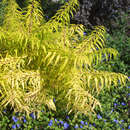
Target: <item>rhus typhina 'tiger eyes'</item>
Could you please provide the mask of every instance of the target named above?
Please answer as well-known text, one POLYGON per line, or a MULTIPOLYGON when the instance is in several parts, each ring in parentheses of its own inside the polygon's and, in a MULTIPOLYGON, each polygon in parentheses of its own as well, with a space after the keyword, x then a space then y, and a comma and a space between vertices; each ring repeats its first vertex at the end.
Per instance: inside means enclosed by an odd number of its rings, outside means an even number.
MULTIPOLYGON (((0 28, 0 90, 0 107, 1 113, 7 106, 11 106, 15 111, 26 112, 29 117, 29 113, 33 113, 30 116, 35 119, 36 118, 35 113, 39 113, 41 104, 55 111, 58 109, 67 110, 69 115, 69 113, 73 112, 76 114, 80 112, 90 116, 95 112, 94 110, 96 106, 101 106, 100 102, 94 97, 95 94, 99 94, 104 87, 108 87, 108 89, 111 85, 117 86, 120 80, 120 85, 125 85, 127 79, 129 79, 125 75, 118 73, 103 71, 99 71, 92 68, 104 61, 103 57, 105 54, 105 62, 113 59, 117 57, 118 53, 115 49, 109 48, 105 48, 105 34, 106 32, 104 26, 96 26, 89 35, 85 34, 84 36, 85 28, 82 24, 70 24, 70 16, 73 17, 73 13, 78 9, 79 5, 78 0, 70 0, 63 5, 52 18, 47 21, 42 10, 41 5, 41 0, 28 0, 25 8, 21 8, 16 2, 15 0, 3 0, 2 2, 7 3, 3 24, 0 28)), ((61 123, 64 123, 64 127, 66 130, 69 126, 66 121, 61 123)), ((47 125, 53 125, 53 122, 51 122, 47 125)), ((16 124, 11 127, 15 128, 16 124)), ((99 115, 98 118, 102 118, 99 115)), ((17 121, 15 118, 13 120, 17 121)))

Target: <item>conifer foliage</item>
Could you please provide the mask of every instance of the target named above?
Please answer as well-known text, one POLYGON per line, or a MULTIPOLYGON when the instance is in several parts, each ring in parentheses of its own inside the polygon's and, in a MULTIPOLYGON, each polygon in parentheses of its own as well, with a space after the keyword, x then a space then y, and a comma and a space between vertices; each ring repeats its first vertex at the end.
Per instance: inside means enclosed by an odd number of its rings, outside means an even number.
POLYGON ((3 111, 7 106, 11 107, 16 111, 27 112, 28 114, 33 111, 39 111, 42 104, 53 110, 59 109, 66 110, 70 113, 70 112, 79 113, 83 113, 87 115, 93 113, 96 106, 101 106, 100 102, 94 97, 95 94, 99 94, 101 90, 105 87, 109 87, 113 85, 117 86, 119 80, 121 85, 125 85, 127 78, 125 75, 117 73, 102 71, 98 71, 93 69, 94 66, 103 62, 104 58, 107 61, 117 57, 118 53, 117 51, 111 48, 105 48, 105 28, 102 26, 98 26, 92 31, 90 35, 86 36, 83 35, 85 29, 83 25, 70 24, 70 15, 73 16, 73 12, 77 10, 79 5, 78 0, 70 0, 68 3, 67 1, 47 23, 44 18, 44 14, 41 7, 41 0, 27 0, 27 8, 20 8, 15 0, 3 0, 3 2, 7 3, 6 12, 4 19, 4 24, 0 28, 0 111, 3 111), (54 103, 54 98, 56 99, 56 103, 54 103))

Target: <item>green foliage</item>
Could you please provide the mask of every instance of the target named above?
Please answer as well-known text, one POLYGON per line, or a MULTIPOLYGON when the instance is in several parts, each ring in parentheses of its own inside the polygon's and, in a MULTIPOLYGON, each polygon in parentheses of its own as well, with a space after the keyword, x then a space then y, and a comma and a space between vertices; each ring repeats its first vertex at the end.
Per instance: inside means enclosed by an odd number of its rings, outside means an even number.
POLYGON ((118 50, 119 54, 118 58, 115 60, 114 60, 107 62, 108 61, 103 62, 97 66, 96 65, 95 69, 102 70, 102 71, 105 70, 109 71, 118 72, 128 75, 130 75, 129 55, 130 53, 129 50, 130 50, 129 47, 130 47, 129 43, 129 39, 130 39, 128 35, 129 35, 127 31, 129 30, 128 21, 128 14, 124 14, 126 15, 121 16, 122 18, 119 22, 119 19, 117 22, 118 28, 112 30, 112 34, 110 35, 111 34, 106 34, 107 41, 106 42, 106 46, 109 47, 114 48, 118 50))
POLYGON ((96 129, 124 129, 128 129, 129 125, 128 112, 128 103, 127 105, 128 92, 130 88, 126 87, 123 87, 119 86, 116 90, 112 85, 111 90, 111 92, 109 91, 105 88, 104 89, 97 97, 99 101, 103 104, 102 107, 102 111, 98 108, 96 109, 97 115, 90 118, 82 114, 79 114, 75 119, 71 113, 68 117, 66 112, 62 111, 62 113, 58 113, 61 115, 57 115, 55 112, 46 110, 42 107, 38 118, 37 115, 36 115, 31 114, 28 118, 25 114, 21 113, 15 113, 11 111, 7 110, 4 110, 3 115, 4 116, 0 118, 0 129, 10 129, 14 127, 15 126, 20 129, 24 130, 34 128, 32 129, 36 129, 43 130, 41 129, 51 130, 49 129, 57 130, 61 130, 65 128, 64 122, 65 123, 69 124, 68 129, 73 130, 77 125, 78 129, 83 129, 81 130, 89 129, 87 130, 96 129))
POLYGON ((75 12, 79 5, 78 0, 71 0, 63 5, 51 19, 47 23, 40 7, 41 1, 29 0, 26 9, 21 9, 15 1, 16 0, 3 0, 9 4, 6 8, 7 12, 4 19, 4 23, 0 29, 0 51, 1 55, 0 64, 0 109, 1 111, 8 106, 13 108, 16 111, 25 112, 29 115, 30 112, 36 112, 40 113, 40 108, 42 104, 55 111, 58 109, 65 110, 69 113, 73 112, 74 114, 82 113, 91 116, 91 114, 96 112, 94 110, 96 106, 101 106, 100 102, 94 97, 99 94, 104 87, 110 88, 111 85, 117 86, 119 80, 121 85, 125 85, 128 78, 123 74, 111 72, 95 70, 94 67, 101 63, 105 58, 107 62, 108 61, 117 57, 118 53, 117 51, 111 48, 105 48, 105 31, 104 27, 100 26, 95 27, 91 34, 87 36, 83 36, 85 29, 82 25, 75 25, 70 23, 69 15, 73 16, 73 12, 75 12), (55 104, 53 98, 57 99, 55 104))
POLYGON ((130 62, 130 55, 129 57, 130 51, 130 46, 129 42, 130 44, 129 31, 129 19, 128 14, 124 14, 126 15, 123 15, 121 20, 119 21, 117 21, 118 27, 119 28, 114 29, 112 32, 112 36, 108 35, 107 36, 108 40, 107 42, 107 46, 114 48, 115 48, 119 51, 117 52, 120 52, 120 56, 118 60, 119 61, 115 63, 115 66, 114 71, 116 72, 120 72, 130 75, 130 65, 129 60, 130 62))
POLYGON ((45 15, 46 16, 46 20, 50 19, 51 17, 55 15, 56 11, 58 10, 60 6, 64 4, 66 2, 63 0, 61 0, 57 2, 54 2, 49 0, 45 0, 40 3, 42 3, 42 7, 45 15))

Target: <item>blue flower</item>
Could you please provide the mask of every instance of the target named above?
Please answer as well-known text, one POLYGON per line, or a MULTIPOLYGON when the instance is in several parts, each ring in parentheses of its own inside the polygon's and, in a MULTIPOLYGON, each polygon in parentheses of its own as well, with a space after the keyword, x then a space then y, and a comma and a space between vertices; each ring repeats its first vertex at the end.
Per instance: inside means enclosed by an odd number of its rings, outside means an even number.
POLYGON ((25 115, 23 118, 23 122, 26 123, 27 121, 25 115))
POLYGON ((56 101, 54 97, 53 100, 54 104, 56 101))
POLYGON ((89 128, 90 127, 93 125, 89 124, 89 128))
POLYGON ((49 124, 48 122, 48 126, 52 126, 53 122, 53 120, 50 120, 49 124))
POLYGON ((88 125, 87 121, 86 123, 85 121, 85 125, 88 125))
POLYGON ((20 124, 16 124, 17 128, 20 128, 20 124))
POLYGON ((12 125, 12 129, 16 129, 16 125, 12 125))
POLYGON ((75 128, 79 128, 78 127, 77 123, 74 128, 77 129, 75 128))
POLYGON ((125 130, 123 127, 122 130, 125 130))
POLYGON ((50 122, 53 122, 53 120, 50 120, 50 122))
POLYGON ((126 105, 124 102, 120 103, 124 106, 126 105))
POLYGON ((69 116, 66 116, 66 119, 69 119, 69 116))
POLYGON ((110 113, 111 114, 114 110, 113 108, 110 113))
POLYGON ((106 122, 106 120, 103 121, 106 122))
POLYGON ((118 104, 116 103, 114 103, 115 108, 118 104))
POLYGON ((99 50, 97 46, 96 49, 97 50, 99 50))
POLYGON ((120 80, 118 80, 118 83, 120 83, 120 80))
POLYGON ((52 126, 53 123, 49 122, 48 125, 48 126, 52 126))
POLYGON ((120 128, 122 128, 122 125, 120 123, 120 128))
POLYGON ((64 124, 64 122, 60 120, 59 122, 62 124, 64 124))
POLYGON ((121 120, 121 122, 124 122, 124 120, 121 120))
POLYGON ((46 16, 47 19, 50 17, 46 16))
POLYGON ((98 113, 97 117, 98 119, 102 119, 102 118, 98 113))
POLYGON ((83 125, 84 125, 84 121, 79 122, 83 125))
POLYGON ((115 119, 113 120, 117 125, 118 121, 118 120, 115 119))
POLYGON ((127 87, 130 88, 130 86, 127 87))
POLYGON ((6 113, 6 109, 4 109, 3 112, 6 113))
POLYGON ((15 123, 18 121, 18 120, 14 115, 12 118, 15 123))
POLYGON ((85 32, 82 34, 87 35, 87 33, 85 32))
POLYGON ((57 122, 57 119, 55 119, 55 122, 57 122))
POLYGON ((128 129, 130 129, 130 125, 129 124, 128 129))
POLYGON ((30 114, 30 118, 31 116, 34 120, 36 118, 33 112, 31 113, 30 114))
POLYGON ((81 126, 80 124, 80 128, 83 128, 82 124, 81 126))
POLYGON ((130 96, 130 93, 128 93, 128 96, 130 96))
POLYGON ((96 127, 96 125, 97 124, 93 123, 93 126, 96 127))
POLYGON ((64 124, 64 128, 66 129, 70 126, 69 125, 66 121, 64 124))

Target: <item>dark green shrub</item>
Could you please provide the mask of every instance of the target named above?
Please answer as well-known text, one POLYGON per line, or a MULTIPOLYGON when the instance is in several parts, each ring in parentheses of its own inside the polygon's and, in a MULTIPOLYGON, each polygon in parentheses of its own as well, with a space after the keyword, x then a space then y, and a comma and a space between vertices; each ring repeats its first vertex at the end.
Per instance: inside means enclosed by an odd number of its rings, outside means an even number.
POLYGON ((115 21, 116 19, 120 19, 122 15, 124 12, 128 12, 128 5, 129 1, 127 0, 79 0, 80 4, 80 8, 79 10, 75 15, 74 19, 73 20, 74 23, 82 24, 86 26, 87 27, 91 27, 95 25, 103 25, 109 29, 111 30, 114 27, 118 27, 118 26, 115 21))
POLYGON ((116 48, 120 54, 118 61, 114 64, 114 71, 118 72, 122 72, 127 74, 130 75, 130 61, 129 63, 130 59, 130 39, 129 34, 127 34, 128 29, 129 31, 129 22, 128 24, 129 20, 128 22, 129 18, 128 20, 128 14, 124 14, 126 15, 123 15, 121 20, 118 20, 116 21, 119 26, 118 27, 118 28, 112 30, 112 35, 109 35, 108 33, 107 37, 108 41, 107 39, 107 46, 114 48, 116 48))

